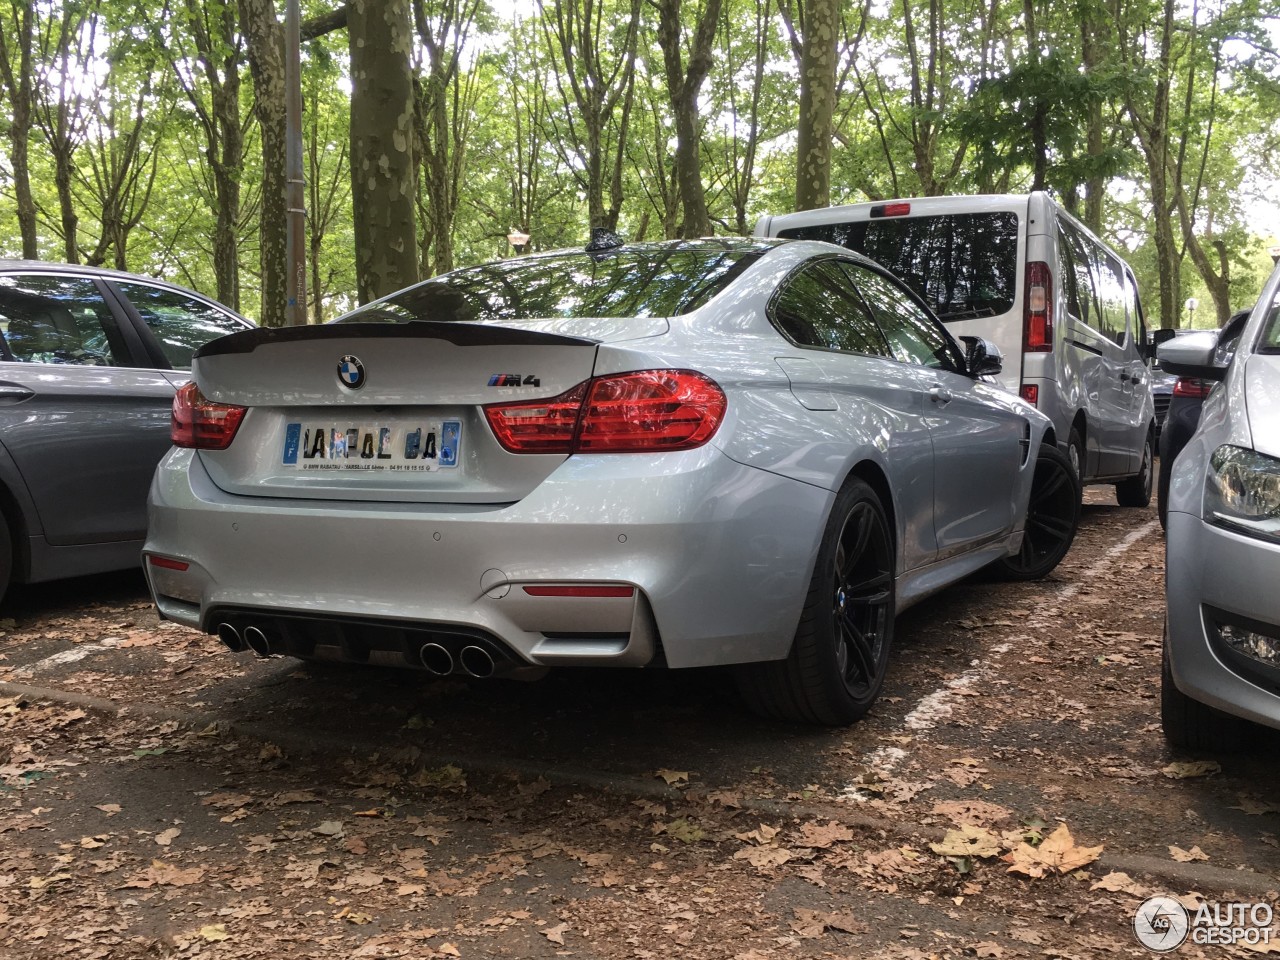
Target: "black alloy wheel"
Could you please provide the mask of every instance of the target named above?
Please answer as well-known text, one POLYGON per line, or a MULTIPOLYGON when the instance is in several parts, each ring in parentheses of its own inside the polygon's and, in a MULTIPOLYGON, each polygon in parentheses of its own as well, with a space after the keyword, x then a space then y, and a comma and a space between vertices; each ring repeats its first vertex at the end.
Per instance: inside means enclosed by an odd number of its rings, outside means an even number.
POLYGON ((1070 460, 1053 445, 1041 445, 1035 468, 1021 549, 1017 554, 996 562, 1007 579, 1026 581, 1039 579, 1051 572, 1069 551, 1079 522, 1081 497, 1079 480, 1070 460))
POLYGON ((882 684, 888 643, 888 625, 893 615, 893 553, 891 540, 883 513, 868 500, 855 504, 845 521, 836 555, 832 601, 833 631, 838 638, 836 657, 838 670, 850 697, 859 702, 873 699, 882 684))
POLYGON ((736 669, 739 690, 753 711, 772 718, 831 726, 845 726, 863 717, 877 699, 886 674, 895 621, 895 539, 885 510, 874 490, 863 481, 852 477, 837 494, 818 552, 790 654, 784 660, 745 664, 736 669))

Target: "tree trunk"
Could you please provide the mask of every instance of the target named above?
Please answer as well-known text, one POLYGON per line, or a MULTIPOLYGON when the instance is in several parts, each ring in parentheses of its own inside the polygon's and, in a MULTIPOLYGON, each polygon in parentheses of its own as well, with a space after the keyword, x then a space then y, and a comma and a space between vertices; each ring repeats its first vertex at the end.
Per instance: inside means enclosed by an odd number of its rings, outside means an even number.
POLYGON ((348 31, 353 89, 351 105, 351 152, 355 245, 358 297, 363 304, 416 282, 419 274, 416 253, 416 175, 413 142, 414 103, 410 56, 414 40, 409 0, 358 0, 349 10, 348 31))
POLYGON ((19 2, 12 6, 18 18, 12 25, 15 29, 12 46, 9 37, 10 23, 6 21, 0 31, 0 75, 11 109, 11 117, 7 132, 10 143, 10 159, 23 259, 38 260, 37 229, 37 213, 31 187, 29 164, 29 145, 32 122, 32 49, 34 12, 32 4, 19 2))
MULTIPOLYGON (((1087 107, 1085 139, 1086 143, 1086 154, 1090 161, 1089 174, 1085 182, 1084 223, 1097 234, 1101 233, 1105 178, 1098 169, 1098 163, 1104 151, 1103 100, 1101 96, 1092 96, 1087 107)), ((1086 76, 1091 78, 1101 66, 1108 38, 1106 34, 1105 19, 1094 0, 1083 0, 1077 4, 1081 28, 1082 50, 1082 62, 1086 76)))
POLYGON ((683 60, 681 21, 681 0, 658 0, 659 19, 658 40, 662 51, 670 103, 676 127, 675 176, 680 195, 683 215, 682 235, 687 238, 705 236, 713 232, 705 201, 701 172, 698 96, 711 64, 711 46, 719 16, 721 0, 707 0, 693 31, 687 68, 683 60))
POLYGON ((837 0, 808 0, 803 10, 799 119, 797 136, 796 210, 824 207, 830 204, 830 174, 832 134, 836 86, 839 5, 837 0))
POLYGON ((248 43, 249 61, 255 89, 254 108, 259 124, 262 142, 263 179, 259 237, 262 278, 262 309, 259 324, 273 328, 287 324, 287 224, 285 196, 286 146, 284 58, 283 29, 277 18, 273 0, 239 0, 242 24, 248 43))

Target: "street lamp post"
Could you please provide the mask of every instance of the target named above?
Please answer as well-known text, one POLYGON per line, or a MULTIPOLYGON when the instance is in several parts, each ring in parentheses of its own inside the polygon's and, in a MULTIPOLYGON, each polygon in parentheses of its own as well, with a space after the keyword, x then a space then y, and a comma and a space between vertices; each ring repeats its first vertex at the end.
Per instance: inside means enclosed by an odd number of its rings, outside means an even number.
POLYGON ((506 238, 515 251, 518 256, 523 254, 531 238, 530 234, 517 228, 512 228, 506 238))

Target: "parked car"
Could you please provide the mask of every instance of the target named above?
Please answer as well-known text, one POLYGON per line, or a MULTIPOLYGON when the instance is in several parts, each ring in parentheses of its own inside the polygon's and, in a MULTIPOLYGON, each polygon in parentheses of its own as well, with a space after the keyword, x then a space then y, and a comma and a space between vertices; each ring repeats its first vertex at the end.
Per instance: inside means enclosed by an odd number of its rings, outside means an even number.
POLYGON ((1165 342, 1158 349, 1163 366, 1176 375, 1220 382, 1204 400, 1198 428, 1174 462, 1168 498, 1166 580, 1167 609, 1162 680, 1162 717, 1165 736, 1175 746, 1206 750, 1229 749, 1240 741, 1245 720, 1280 729, 1280 543, 1280 269, 1277 265, 1245 323, 1231 359, 1224 364, 1222 337, 1216 332, 1197 333, 1165 342))
POLYGON ((1174 388, 1179 378, 1167 373, 1161 369, 1158 359, 1152 358, 1148 365, 1151 377, 1151 388, 1155 421, 1155 437, 1157 450, 1159 450, 1164 427, 1171 402, 1174 388))
POLYGON ((1150 503, 1155 449, 1155 415, 1146 360, 1151 356, 1135 274, 1120 256, 1043 192, 1027 194, 915 198, 848 205, 762 218, 755 227, 756 235, 831 241, 871 257, 909 285, 958 336, 977 335, 993 341, 1009 359, 1000 382, 1051 417, 1059 446, 1069 455, 1084 483, 1114 483, 1120 505, 1144 507, 1150 503))
POLYGON ((963 349, 918 299, 874 263, 829 244, 727 239, 633 245, 513 259, 444 274, 319 327, 241 333, 206 346, 195 356, 195 381, 174 398, 175 444, 152 486, 147 572, 160 615, 216 635, 230 648, 488 676, 562 665, 690 667, 736 663, 748 701, 768 715, 827 724, 851 723, 871 706, 883 681, 898 611, 989 563, 1023 579, 1046 575, 1069 549, 1078 517, 1078 486, 1047 417, 983 378, 1000 370, 994 347, 976 338, 963 349))
MULTIPOLYGON (((1166 429, 1159 434, 1159 467, 1157 485, 1158 514, 1162 527, 1167 526, 1168 496, 1171 474, 1175 460, 1198 426, 1202 404, 1214 385, 1213 381, 1190 377, 1174 377, 1166 419, 1166 429)), ((1244 310, 1234 313, 1218 334, 1214 362, 1224 367, 1229 364, 1237 342, 1250 311, 1244 310)))
POLYGON ((248 321, 206 297, 164 282, 104 269, 0 259, 0 597, 11 582, 29 583, 138 566, 146 525, 146 493, 157 463, 169 447, 169 418, 175 389, 188 380, 192 352, 213 338, 253 327, 248 321))

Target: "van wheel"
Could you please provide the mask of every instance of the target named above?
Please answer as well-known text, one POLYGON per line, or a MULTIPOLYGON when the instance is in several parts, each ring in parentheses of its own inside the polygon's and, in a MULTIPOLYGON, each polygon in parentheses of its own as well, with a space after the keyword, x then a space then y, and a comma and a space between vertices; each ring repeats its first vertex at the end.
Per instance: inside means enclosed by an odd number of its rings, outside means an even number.
POLYGON ((1016 555, 1003 558, 993 565, 1007 580, 1025 581, 1040 579, 1053 570, 1070 549, 1078 524, 1081 506, 1080 484, 1068 457, 1054 446, 1042 445, 1038 454, 1026 518, 1021 549, 1016 555))
POLYGON ((1115 484, 1118 505, 1125 507, 1145 508, 1150 505, 1153 482, 1153 448, 1152 435, 1149 431, 1143 445, 1142 463, 1139 473, 1115 484))
POLYGON ((1164 737, 1169 744, 1176 748, 1199 752, 1230 753, 1239 749, 1250 727, 1246 721, 1222 712, 1188 696, 1178 689, 1171 673, 1166 623, 1162 659, 1161 688, 1161 720, 1164 737))
POLYGON ((770 718, 832 726, 846 726, 865 715, 877 698, 886 674, 895 621, 895 551, 893 535, 883 506, 873 489, 862 480, 852 479, 838 493, 818 553, 810 586, 789 656, 784 660, 740 665, 735 672, 740 692, 751 710, 770 718))
POLYGON ((1077 429, 1073 426, 1069 433, 1067 452, 1073 472, 1083 488, 1083 471, 1085 463, 1085 450, 1082 438, 1077 429))

